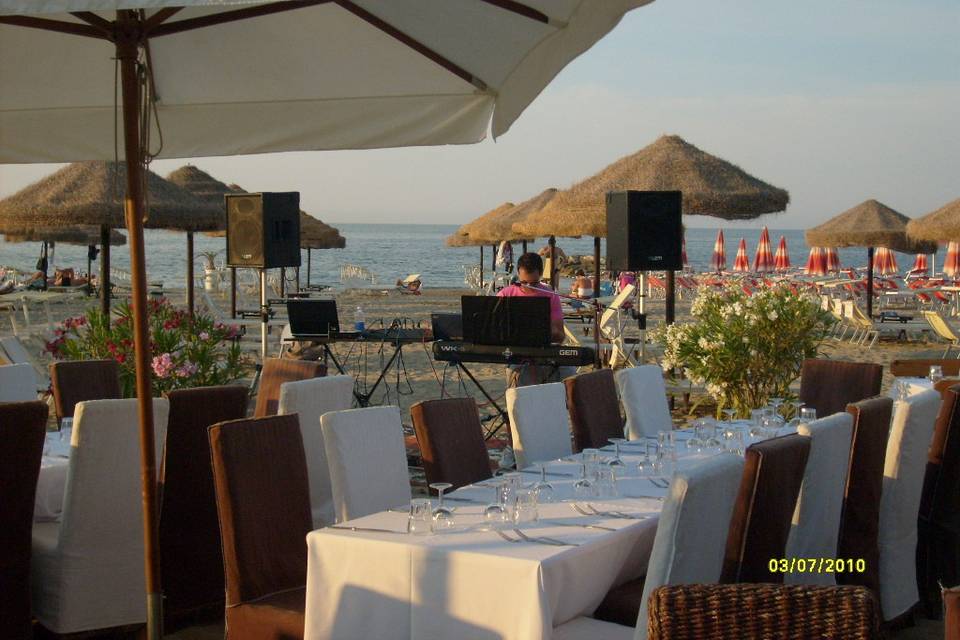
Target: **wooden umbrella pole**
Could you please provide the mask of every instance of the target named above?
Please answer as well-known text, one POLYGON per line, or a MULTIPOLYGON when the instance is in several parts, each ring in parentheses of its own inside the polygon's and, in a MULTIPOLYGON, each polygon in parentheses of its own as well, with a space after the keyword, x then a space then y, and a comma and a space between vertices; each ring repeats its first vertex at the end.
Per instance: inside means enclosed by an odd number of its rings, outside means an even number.
POLYGON ((555 236, 551 235, 549 238, 548 242, 550 254, 550 273, 548 274, 550 285, 556 292, 557 286, 557 279, 556 250, 556 241, 555 236))
POLYGON ((146 601, 147 640, 162 640, 162 598, 160 589, 156 468, 150 363, 150 346, 148 340, 147 289, 143 227, 144 207, 142 153, 140 134, 140 92, 137 64, 140 25, 135 10, 118 10, 116 50, 120 65, 124 143, 126 174, 125 214, 130 246, 135 363, 135 376, 140 435, 146 601))
POLYGON ((237 267, 230 267, 231 295, 231 318, 235 319, 237 315, 237 267))
POLYGON ((872 319, 873 297, 873 287, 874 273, 873 269, 874 257, 874 247, 868 247, 867 295, 867 316, 872 319))
POLYGON ((186 292, 188 313, 191 318, 194 316, 195 307, 194 282, 194 233, 191 231, 187 231, 187 287, 186 292))
POLYGON ((528 245, 527 240, 523 240, 522 243, 522 252, 523 254, 527 253, 528 249, 528 245))
POLYGON ((480 288, 482 292, 484 285, 484 248, 482 244, 480 246, 480 288))
POLYGON ((311 285, 311 269, 312 265, 311 258, 312 250, 308 248, 307 251, 307 263, 306 286, 308 290, 311 285))
POLYGON ((599 236, 594 236, 594 263, 595 265, 593 283, 593 297, 599 298, 601 273, 600 266, 601 244, 601 240, 599 236))
POLYGON ((110 259, 111 255, 110 234, 111 228, 107 225, 101 225, 100 232, 101 249, 100 264, 100 310, 105 316, 109 316, 110 310, 110 259))
POLYGON ((665 318, 666 324, 673 324, 675 320, 675 271, 671 270, 666 270, 665 295, 665 318))

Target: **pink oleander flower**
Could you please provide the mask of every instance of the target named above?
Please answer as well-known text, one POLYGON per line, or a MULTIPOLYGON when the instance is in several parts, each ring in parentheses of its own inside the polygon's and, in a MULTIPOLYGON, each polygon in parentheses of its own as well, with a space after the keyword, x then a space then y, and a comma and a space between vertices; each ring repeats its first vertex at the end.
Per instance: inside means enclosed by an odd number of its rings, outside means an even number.
POLYGON ((204 331, 200 332, 198 336, 200 340, 206 341, 210 339, 210 335, 208 332, 204 331))
POLYGON ((154 357, 151 364, 154 374, 161 378, 167 377, 174 371, 175 366, 170 353, 165 353, 154 357))
POLYGON ((196 364, 188 361, 176 369, 175 373, 176 377, 185 378, 195 374, 197 372, 198 368, 196 364))

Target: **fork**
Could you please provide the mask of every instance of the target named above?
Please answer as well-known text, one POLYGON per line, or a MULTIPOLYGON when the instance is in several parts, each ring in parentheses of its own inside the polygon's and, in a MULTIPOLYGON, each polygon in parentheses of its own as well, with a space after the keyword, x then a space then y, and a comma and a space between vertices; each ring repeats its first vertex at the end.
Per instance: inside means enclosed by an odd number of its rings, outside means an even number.
POLYGON ((502 538, 506 541, 510 543, 519 543, 522 541, 517 539, 513 539, 506 535, 503 531, 499 530, 496 530, 496 533, 502 538))
POLYGON ((584 515, 591 515, 624 519, 637 520, 647 519, 645 517, 632 515, 618 511, 600 511, 591 505, 587 504, 589 511, 585 511, 578 507, 580 505, 575 505, 576 510, 584 515))
POLYGON ((578 544, 565 542, 556 539, 545 537, 531 537, 526 535, 518 528, 513 528, 514 533, 522 539, 526 541, 531 542, 550 545, 551 546, 579 546, 578 544))

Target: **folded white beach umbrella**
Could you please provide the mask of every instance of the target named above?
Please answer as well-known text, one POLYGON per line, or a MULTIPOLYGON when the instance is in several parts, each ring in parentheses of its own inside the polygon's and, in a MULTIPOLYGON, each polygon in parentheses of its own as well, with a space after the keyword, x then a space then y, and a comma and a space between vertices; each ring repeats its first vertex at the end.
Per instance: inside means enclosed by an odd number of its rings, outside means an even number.
POLYGON ((252 3, 241 0, 0 0, 0 163, 59 162, 121 158, 127 161, 126 215, 130 248, 142 460, 149 639, 160 638, 161 601, 156 546, 155 463, 146 316, 146 288, 142 220, 147 211, 142 188, 143 165, 149 157, 190 157, 302 150, 355 149, 478 142, 488 134, 502 135, 560 70, 612 29, 626 12, 652 0, 298 0, 252 3))

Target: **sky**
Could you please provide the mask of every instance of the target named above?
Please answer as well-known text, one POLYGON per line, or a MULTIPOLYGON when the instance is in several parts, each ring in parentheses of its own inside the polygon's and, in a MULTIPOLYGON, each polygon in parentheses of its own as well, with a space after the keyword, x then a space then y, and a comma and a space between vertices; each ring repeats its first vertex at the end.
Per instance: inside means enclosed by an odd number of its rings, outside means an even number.
MULTIPOLYGON (((960 4, 957 0, 807 0, 799 2, 760 0, 658 0, 627 15, 614 31, 562 71, 503 137, 474 145, 376 150, 291 153, 190 160, 218 179, 255 191, 300 190, 302 208, 328 222, 463 223, 506 201, 521 202, 548 187, 565 188, 667 134, 677 134, 704 150, 733 162, 755 176, 791 192, 788 211, 743 224, 793 228, 811 227, 871 197, 915 218, 960 197, 960 4)), ((0 165, 0 198, 54 171, 59 165, 0 165)), ((183 160, 154 161, 151 169, 163 175, 184 164, 183 160)), ((690 217, 688 227, 715 227, 719 223, 707 217, 690 217)))

